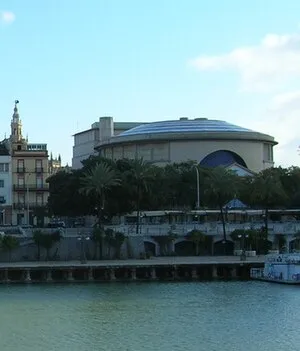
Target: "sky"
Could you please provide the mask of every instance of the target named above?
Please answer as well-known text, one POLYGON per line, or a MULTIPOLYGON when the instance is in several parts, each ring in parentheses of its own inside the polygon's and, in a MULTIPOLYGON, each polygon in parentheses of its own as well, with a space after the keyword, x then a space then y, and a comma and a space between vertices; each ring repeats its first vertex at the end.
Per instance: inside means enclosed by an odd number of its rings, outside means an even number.
POLYGON ((300 166, 299 144, 300 83, 300 0, 254 0, 250 1, 230 0, 225 1, 215 0, 154 0, 150 1, 132 0, 53 0, 49 1, 31 0, 0 0, 0 118, 2 137, 10 134, 10 123, 15 98, 20 101, 19 110, 23 125, 23 136, 27 135, 31 143, 47 143, 54 156, 61 154, 63 163, 71 164, 73 140, 72 134, 87 129, 102 116, 112 116, 116 122, 126 121, 143 122, 176 119, 184 115, 192 118, 203 117, 222 120, 274 136, 279 145, 274 148, 275 165, 300 166))

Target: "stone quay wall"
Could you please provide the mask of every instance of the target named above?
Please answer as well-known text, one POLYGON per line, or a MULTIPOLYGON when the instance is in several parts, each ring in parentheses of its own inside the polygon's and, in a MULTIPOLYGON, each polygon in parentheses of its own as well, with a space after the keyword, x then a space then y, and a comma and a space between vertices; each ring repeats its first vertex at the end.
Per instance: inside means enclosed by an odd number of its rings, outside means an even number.
POLYGON ((239 257, 228 256, 224 257, 165 257, 140 260, 87 261, 55 262, 26 262, 0 263, 0 283, 4 284, 11 283, 69 283, 92 282, 112 282, 117 281, 121 282, 138 281, 202 281, 218 279, 231 280, 239 279, 244 280, 250 279, 250 272, 251 268, 256 268, 263 267, 264 257, 257 257, 249 258, 245 261, 240 261, 239 257))

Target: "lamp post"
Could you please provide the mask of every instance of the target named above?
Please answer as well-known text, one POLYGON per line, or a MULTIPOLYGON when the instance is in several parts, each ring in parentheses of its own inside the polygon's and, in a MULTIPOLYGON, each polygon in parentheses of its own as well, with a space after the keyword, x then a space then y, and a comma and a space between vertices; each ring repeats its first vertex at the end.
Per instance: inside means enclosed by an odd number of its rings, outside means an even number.
POLYGON ((200 209, 200 177, 199 170, 197 165, 195 165, 195 167, 197 178, 197 209, 200 209))
POLYGON ((85 236, 84 233, 80 233, 78 237, 77 238, 78 241, 80 241, 81 259, 81 264, 85 264, 87 262, 85 252, 85 241, 89 241, 90 239, 90 237, 89 236, 85 236))

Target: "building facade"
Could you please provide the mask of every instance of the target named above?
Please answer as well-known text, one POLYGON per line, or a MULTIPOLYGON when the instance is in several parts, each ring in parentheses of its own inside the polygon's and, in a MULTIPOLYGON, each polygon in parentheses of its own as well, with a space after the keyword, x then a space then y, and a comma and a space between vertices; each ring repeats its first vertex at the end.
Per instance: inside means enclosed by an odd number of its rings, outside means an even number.
POLYGON ((142 123, 128 122, 113 122, 112 117, 101 117, 98 122, 93 123, 90 129, 77 133, 73 135, 74 139, 73 153, 72 160, 72 169, 78 169, 82 167, 81 161, 86 159, 90 156, 95 155, 99 155, 95 148, 100 142, 104 142, 108 140, 113 136, 119 135, 124 132, 141 124, 142 123))
POLYGON ((27 139, 23 138, 22 133, 22 125, 17 106, 18 102, 16 100, 11 123, 11 133, 9 143, 11 157, 12 189, 12 225, 43 225, 45 218, 41 213, 47 203, 49 192, 49 185, 45 182, 49 174, 49 170, 47 144, 41 143, 36 144, 28 143, 27 139))
POLYGON ((192 120, 185 117, 178 120, 155 122, 141 125, 125 131, 117 135, 113 129, 114 125, 113 121, 106 121, 106 139, 102 138, 99 142, 96 148, 100 155, 104 157, 113 159, 128 158, 142 158, 147 161, 160 165, 176 162, 182 162, 190 160, 197 161, 200 165, 208 167, 238 165, 254 172, 258 172, 274 165, 273 154, 273 148, 277 143, 272 136, 267 135, 228 123, 224 121, 215 120, 211 120, 204 118, 197 118, 192 120))
POLYGON ((12 166, 11 157, 8 149, 4 143, 1 143, 0 146, 0 225, 4 225, 12 223, 12 166))

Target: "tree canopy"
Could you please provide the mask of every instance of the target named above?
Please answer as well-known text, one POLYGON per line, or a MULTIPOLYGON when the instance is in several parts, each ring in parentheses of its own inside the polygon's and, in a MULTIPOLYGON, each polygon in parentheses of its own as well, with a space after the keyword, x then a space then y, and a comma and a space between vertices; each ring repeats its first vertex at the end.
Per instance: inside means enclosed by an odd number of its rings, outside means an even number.
MULTIPOLYGON (((102 208, 101 217, 109 219, 116 215, 120 215, 134 211, 177 209, 187 210, 196 208, 197 202, 197 176, 195 168, 196 163, 192 161, 156 166, 141 159, 132 160, 122 159, 115 161, 93 156, 83 162, 83 169, 68 172, 60 171, 48 179, 50 193, 48 201, 48 208, 50 213, 55 216, 71 216, 98 215, 97 209, 102 208)), ((238 198, 250 207, 266 210, 274 208, 300 208, 300 168, 296 167, 286 168, 270 168, 252 176, 240 177, 233 172, 221 167, 204 169, 198 166, 200 174, 200 208, 214 208, 224 210, 227 202, 234 198, 238 198)))

